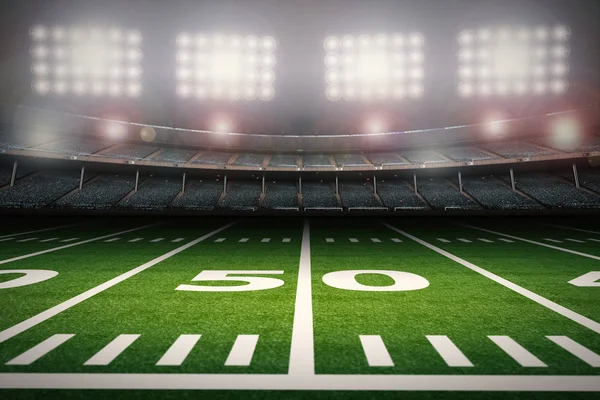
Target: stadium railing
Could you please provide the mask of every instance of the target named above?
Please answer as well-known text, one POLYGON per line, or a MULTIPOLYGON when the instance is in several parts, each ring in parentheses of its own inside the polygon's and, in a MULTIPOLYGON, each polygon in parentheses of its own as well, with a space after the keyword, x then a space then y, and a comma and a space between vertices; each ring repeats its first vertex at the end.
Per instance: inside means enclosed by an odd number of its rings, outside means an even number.
POLYGON ((357 210, 362 211, 386 211, 390 210, 386 207, 349 207, 348 210, 349 211, 357 210))
POLYGON ((424 210, 428 210, 428 208, 424 206, 414 206, 410 207, 394 207, 394 211, 401 211, 408 210, 406 211, 424 210))
POLYGON ((343 211, 343 208, 341 207, 306 207, 305 206, 304 211, 343 211))

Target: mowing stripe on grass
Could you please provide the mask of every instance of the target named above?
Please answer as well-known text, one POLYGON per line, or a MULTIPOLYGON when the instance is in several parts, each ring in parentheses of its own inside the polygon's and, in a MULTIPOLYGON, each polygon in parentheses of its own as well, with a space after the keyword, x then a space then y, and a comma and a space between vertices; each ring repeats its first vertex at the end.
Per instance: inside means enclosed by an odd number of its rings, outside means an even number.
POLYGON ((587 233, 597 234, 600 235, 600 232, 596 231, 589 230, 577 228, 570 227, 558 225, 552 225, 553 227, 570 230, 587 233))
POLYGON ((600 355, 599 355, 578 343, 566 336, 547 336, 547 338, 555 343, 567 351, 580 359, 586 363, 593 367, 600 367, 600 355))
POLYGON ((462 352, 447 336, 441 335, 430 335, 425 336, 449 367, 473 367, 473 365, 467 357, 462 352))
MULTIPOLYGON (((124 234, 157 225, 158 224, 149 224, 143 226, 119 232, 85 240, 78 242, 60 246, 16 257, 9 259, 4 260, 0 260, 0 265, 24 259, 41 255, 56 251, 62 250, 68 248, 101 240, 115 236, 124 234)), ((76 240, 77 238, 71 239, 76 240)))
POLYGON ((290 361, 288 374, 303 377, 315 375, 314 354, 313 308, 312 301, 311 270, 310 245, 310 229, 308 220, 304 220, 299 266, 297 287, 292 334, 290 356, 290 361))
MULTIPOLYGON (((470 225, 465 224, 461 226, 469 228, 478 230, 490 233, 497 235, 504 236, 515 240, 519 240, 525 242, 553 249, 593 259, 600 261, 600 257, 589 254, 576 251, 552 245, 511 235, 482 228, 470 225)), ((552 239, 544 239, 550 241, 552 239)))
POLYGON ((181 366, 196 344, 201 337, 200 335, 183 334, 185 335, 180 335, 167 351, 156 364, 158 366, 181 366))
POLYGON ((597 333, 600 333, 600 323, 592 320, 565 307, 558 304, 495 274, 454 255, 412 235, 382 221, 382 224, 395 231, 441 255, 452 260, 477 273, 545 307, 585 327, 597 333))
POLYGON ((257 343, 259 339, 259 335, 238 335, 234 344, 226 360, 225 365, 228 366, 249 366, 251 362, 257 343))
POLYGON ((71 227, 78 225, 79 224, 70 224, 68 225, 63 225, 55 227, 42 229, 38 230, 26 231, 28 232, 15 233, 8 235, 0 236, 0 239, 10 237, 18 236, 35 233, 44 232, 54 230, 71 227))
POLYGON ((85 365, 100 366, 104 366, 108 365, 140 337, 140 334, 121 334, 83 364, 85 365))
POLYGON ((45 239, 40 241, 42 243, 44 243, 54 241, 59 239, 58 237, 54 237, 54 238, 45 239))
POLYGON ((15 325, 1 332, 0 333, 0 343, 1 343, 35 326, 84 301, 112 287, 165 260, 226 229, 234 225, 236 222, 231 222, 184 245, 118 276, 85 292, 34 316, 15 325))
POLYGON ((76 335, 72 334, 55 334, 42 342, 13 359, 7 362, 6 365, 29 365, 50 352, 76 335))
POLYGON ((369 367, 393 367, 394 365, 393 361, 380 335, 361 335, 359 336, 369 367))
POLYGON ((487 337, 512 358, 523 367, 547 367, 547 365, 534 355, 527 350, 514 340, 508 336, 489 336, 487 337))

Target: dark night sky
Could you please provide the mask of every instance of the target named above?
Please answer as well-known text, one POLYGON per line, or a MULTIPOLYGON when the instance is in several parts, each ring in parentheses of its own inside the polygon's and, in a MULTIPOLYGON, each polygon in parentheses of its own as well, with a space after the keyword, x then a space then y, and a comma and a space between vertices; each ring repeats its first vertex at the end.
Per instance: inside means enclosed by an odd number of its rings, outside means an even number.
POLYGON ((0 1, 0 102, 12 104, 24 104, 108 117, 118 116, 141 122, 210 130, 210 121, 217 115, 229 116, 236 131, 273 133, 288 132, 352 132, 364 130, 364 122, 375 115, 385 121, 387 130, 403 130, 465 124, 480 121, 489 111, 497 111, 508 117, 513 117, 569 108, 600 101, 600 2, 595 0, 423 0, 416 1, 266 0, 213 1, 155 0, 86 1, 80 0, 41 0, 9 1, 0 1), (144 36, 144 96, 134 101, 113 101, 35 98, 30 88, 28 28, 37 22, 50 25, 93 24, 138 28, 144 36), (562 97, 493 100, 461 99, 456 92, 457 44, 455 37, 462 29, 504 25, 551 25, 562 23, 571 26, 571 87, 568 94, 562 97), (266 35, 272 35, 278 40, 276 98, 270 102, 219 103, 177 99, 174 94, 174 38, 181 30, 266 35), (371 105, 343 102, 331 103, 324 96, 323 39, 329 35, 420 31, 425 37, 425 96, 419 100, 408 100, 371 105))

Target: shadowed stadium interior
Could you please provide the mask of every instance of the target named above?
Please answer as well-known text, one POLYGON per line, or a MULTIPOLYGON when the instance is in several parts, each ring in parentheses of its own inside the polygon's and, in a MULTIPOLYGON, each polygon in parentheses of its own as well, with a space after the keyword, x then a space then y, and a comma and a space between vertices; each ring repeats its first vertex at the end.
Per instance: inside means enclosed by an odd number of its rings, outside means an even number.
POLYGON ((0 54, 0 397, 8 399, 53 398, 137 398, 386 399, 589 399, 600 394, 600 132, 600 4, 589 0, 303 1, 77 1, 35 0, 2 4, 0 54))

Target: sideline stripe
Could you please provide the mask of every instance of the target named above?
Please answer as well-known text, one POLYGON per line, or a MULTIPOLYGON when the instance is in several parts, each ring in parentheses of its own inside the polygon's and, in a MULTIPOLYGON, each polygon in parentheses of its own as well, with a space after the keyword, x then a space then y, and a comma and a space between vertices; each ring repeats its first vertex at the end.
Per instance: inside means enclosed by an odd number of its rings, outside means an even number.
POLYGON ((600 323, 592 320, 565 307, 543 297, 531 291, 509 281, 497 275, 467 261, 437 247, 429 243, 410 234, 392 226, 382 221, 382 224, 439 254, 444 256, 466 267, 507 288, 512 290, 533 301, 583 326, 597 333, 600 333, 600 323))
POLYGON ((252 359, 257 343, 259 339, 259 335, 238 335, 234 344, 229 354, 225 363, 226 366, 250 366, 252 359))
MULTIPOLYGON (((315 373, 314 358, 314 343, 311 274, 310 241, 310 228, 308 220, 304 220, 298 276, 292 335, 288 375, 299 376, 304 378, 308 376, 312 377, 315 373)), ((257 377, 254 374, 252 378, 257 377)))
POLYGON ((29 238, 18 240, 16 241, 19 242, 27 242, 39 239, 35 237, 31 238, 29 238))
POLYGON ((596 231, 589 230, 577 228, 570 227, 558 225, 552 225, 553 227, 570 230, 587 233, 597 234, 600 235, 600 232, 596 231))
POLYGON ((0 239, 5 238, 19 236, 23 235, 36 233, 49 231, 54 230, 71 227, 77 226, 79 224, 71 224, 67 225, 63 225, 55 227, 36 230, 18 233, 14 233, 9 235, 0 236, 0 239))
MULTIPOLYGON (((62 250, 68 248, 101 240, 135 231, 147 228, 158 224, 149 224, 143 226, 119 232, 85 240, 78 242, 60 246, 20 256, 9 259, 4 260, 0 260, 0 265, 20 260, 45 254, 56 251, 62 250)), ((79 238, 67 239, 70 240, 76 240, 79 238)))
MULTIPOLYGON (((464 224, 462 226, 490 233, 501 236, 507 237, 515 240, 519 240, 525 242, 553 249, 593 259, 600 261, 600 257, 560 247, 523 238, 490 230, 470 225, 464 224)), ((549 241, 552 239, 544 239, 549 241)))
POLYGON ((393 361, 380 335, 361 335, 359 336, 369 367, 393 367, 394 365, 393 361))
POLYGON ((239 240, 240 243, 244 243, 248 242, 249 238, 243 238, 239 240))
POLYGON ((127 241, 130 243, 138 242, 139 241, 143 240, 143 238, 134 238, 134 239, 127 241))
POLYGON ((70 242, 80 239, 78 238, 70 238, 68 239, 62 240, 60 241, 64 243, 68 242, 70 242))
POLYGON ((514 340, 508 336, 489 336, 487 337, 512 358, 523 367, 547 367, 547 365, 514 340))
POLYGON ((426 337, 431 344, 449 367, 473 367, 472 363, 452 341, 447 336, 441 335, 428 335, 426 337))
POLYGON ((564 240, 576 243, 585 243, 584 241, 570 238, 567 238, 564 240))
POLYGON ((85 365, 102 366, 108 365, 140 337, 140 334, 121 334, 83 364, 85 365))
POLYGON ((197 334, 193 335, 189 334, 184 334, 179 336, 167 351, 156 364, 158 366, 181 366, 196 344, 201 337, 201 335, 197 334))
POLYGON ((50 238, 42 240, 39 242, 44 243, 54 241, 60 239, 57 237, 53 237, 55 238, 50 238))
POLYGON ((7 362, 6 365, 29 365, 50 352, 76 335, 72 334, 55 334, 47 339, 28 350, 15 358, 7 362))
POLYGON ((547 336, 547 338, 555 343, 567 351, 588 364, 593 367, 600 367, 600 355, 599 355, 580 344, 576 342, 570 338, 566 336, 547 336))
POLYGON ((237 222, 234 221, 202 236, 184 245, 120 275, 70 299, 36 315, 0 332, 0 344, 11 338, 41 323, 78 304, 94 296, 159 263, 232 226, 237 222))
POLYGON ((507 375, 371 375, 367 374, 351 375, 331 375, 321 374, 308 377, 304 376, 277 374, 189 374, 166 373, 158 374, 143 373, 0 373, 0 389, 68 389, 159 390, 269 390, 388 391, 477 391, 481 392, 504 391, 512 393, 518 391, 559 392, 600 392, 600 380, 597 375, 579 376, 507 375))

